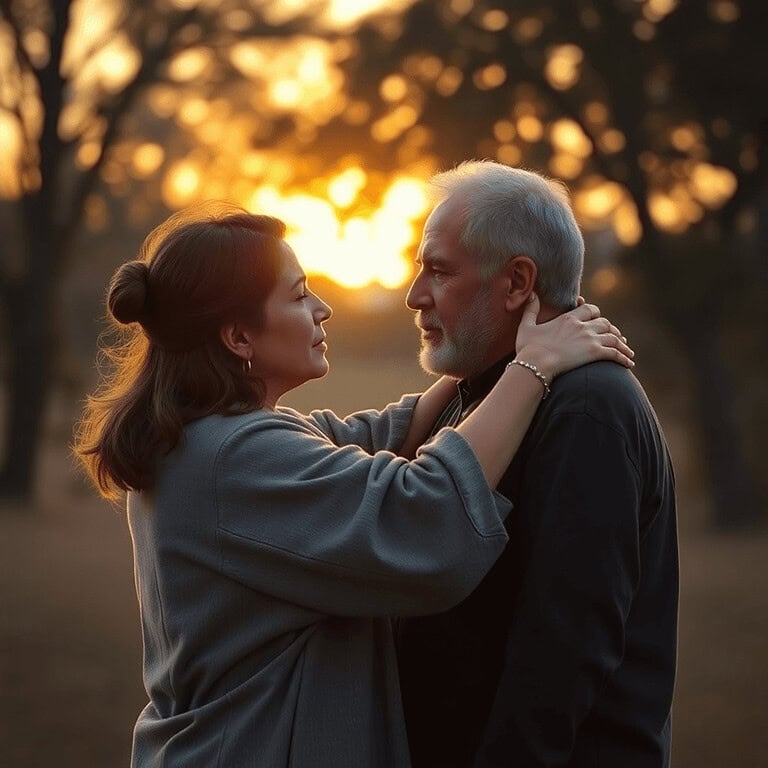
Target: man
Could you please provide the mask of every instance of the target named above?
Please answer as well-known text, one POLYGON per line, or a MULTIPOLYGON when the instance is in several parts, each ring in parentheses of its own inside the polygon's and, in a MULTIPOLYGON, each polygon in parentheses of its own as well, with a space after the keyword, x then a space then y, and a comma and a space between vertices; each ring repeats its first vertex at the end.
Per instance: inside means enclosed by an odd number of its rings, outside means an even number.
MULTIPOLYGON (((659 424, 642 388, 630 372, 615 363, 597 362, 557 377, 498 489, 515 504, 508 521, 510 545, 480 586, 467 600, 445 614, 400 620, 398 642, 404 705, 414 768, 566 766, 570 768, 660 768, 669 764, 671 702, 675 675, 678 568, 673 470, 659 424)), ((576 306, 585 248, 563 186, 538 175, 489 162, 470 162, 432 179, 439 201, 426 223, 418 257, 420 270, 406 298, 421 331, 421 363, 428 371, 460 379, 456 396, 434 428, 457 423, 485 396, 514 354, 517 328, 528 297, 535 289, 542 303, 541 321, 576 306)))

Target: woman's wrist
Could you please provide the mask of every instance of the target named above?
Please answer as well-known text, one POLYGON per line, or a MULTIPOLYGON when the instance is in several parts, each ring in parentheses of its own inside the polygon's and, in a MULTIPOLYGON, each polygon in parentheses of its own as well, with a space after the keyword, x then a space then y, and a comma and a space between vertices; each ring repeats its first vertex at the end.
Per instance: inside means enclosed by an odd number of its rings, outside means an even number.
POLYGON ((526 362, 533 366, 551 383, 558 373, 558 369, 556 355, 549 350, 543 347, 532 345, 528 345, 517 351, 515 360, 526 362))
POLYGON ((506 364, 505 371, 515 367, 521 367, 529 371, 531 375, 537 378, 543 389, 542 399, 546 399, 550 393, 550 381, 545 374, 542 373, 536 365, 517 356, 515 359, 506 364))

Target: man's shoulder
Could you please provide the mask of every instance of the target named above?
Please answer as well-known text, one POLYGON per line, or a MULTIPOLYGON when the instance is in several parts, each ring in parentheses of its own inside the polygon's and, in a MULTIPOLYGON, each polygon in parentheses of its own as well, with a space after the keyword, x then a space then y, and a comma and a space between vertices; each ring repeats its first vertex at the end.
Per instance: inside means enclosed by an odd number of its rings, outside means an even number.
POLYGON ((606 393, 617 394, 625 392, 629 395, 638 393, 642 388, 633 373, 620 364, 609 361, 597 361, 574 369, 558 376, 552 385, 552 395, 561 399, 567 396, 576 396, 586 400, 592 395, 602 395, 606 393))
POLYGON ((649 466, 668 454, 662 428, 657 416, 640 383, 631 371, 615 363, 601 361, 586 365, 563 374, 553 382, 550 396, 542 402, 526 439, 526 451, 535 451, 542 441, 561 441, 565 433, 579 434, 584 442, 584 448, 587 453, 594 447, 588 441, 607 439, 611 436, 619 438, 636 466, 649 466))
POLYGON ((598 361, 577 368, 559 376, 553 383, 550 396, 546 401, 549 414, 573 412, 587 414, 599 420, 614 420, 630 414, 651 409, 647 396, 641 384, 631 371, 619 364, 608 361, 598 361))

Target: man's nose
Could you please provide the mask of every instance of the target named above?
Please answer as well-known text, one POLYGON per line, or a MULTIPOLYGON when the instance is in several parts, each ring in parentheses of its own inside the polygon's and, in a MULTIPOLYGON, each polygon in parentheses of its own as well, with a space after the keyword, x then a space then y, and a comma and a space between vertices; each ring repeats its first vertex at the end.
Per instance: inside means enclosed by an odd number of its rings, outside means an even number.
POLYGON ((414 280, 410 287, 406 296, 406 306, 413 311, 428 309, 431 305, 431 298, 424 284, 423 275, 419 274, 414 280))

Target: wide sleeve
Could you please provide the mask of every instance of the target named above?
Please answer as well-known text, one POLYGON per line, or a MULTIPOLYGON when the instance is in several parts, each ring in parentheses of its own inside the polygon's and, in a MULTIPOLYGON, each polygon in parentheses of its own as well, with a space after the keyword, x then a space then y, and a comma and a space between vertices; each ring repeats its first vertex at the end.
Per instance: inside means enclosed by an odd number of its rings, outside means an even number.
POLYGON ((333 615, 363 616, 420 614, 445 610, 468 595, 502 552, 507 539, 502 521, 512 505, 503 497, 489 489, 472 449, 454 430, 444 430, 410 462, 384 450, 372 455, 355 446, 338 448, 306 422, 283 415, 242 425, 224 442, 215 461, 214 482, 220 567, 226 574, 259 591, 333 615))
POLYGON ((584 413, 552 416, 539 442, 531 450, 521 502, 538 520, 530 545, 530 557, 507 644, 504 668, 476 764, 485 768, 513 763, 526 768, 568 765, 578 728, 593 706, 600 689, 623 659, 626 622, 640 577, 639 511, 641 500, 640 478, 620 432, 584 413))
POLYGON ((398 452, 406 436, 419 395, 412 394, 403 396, 398 402, 389 404, 382 410, 364 410, 341 418, 332 411, 327 409, 312 411, 306 418, 318 428, 337 446, 356 445, 371 453, 381 450, 398 452))

